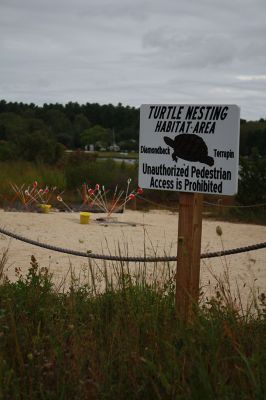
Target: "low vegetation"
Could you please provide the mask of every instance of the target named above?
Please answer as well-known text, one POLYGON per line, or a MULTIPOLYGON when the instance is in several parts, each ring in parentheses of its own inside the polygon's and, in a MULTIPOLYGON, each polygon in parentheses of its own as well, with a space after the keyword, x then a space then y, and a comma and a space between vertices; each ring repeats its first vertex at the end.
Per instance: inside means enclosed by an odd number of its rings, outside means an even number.
MULTIPOLYGON (((67 153, 57 165, 49 165, 41 163, 35 163, 24 161, 11 161, 0 162, 0 206, 6 208, 12 208, 16 200, 10 182, 20 187, 24 184, 25 189, 37 180, 39 187, 57 187, 56 193, 64 193, 64 199, 70 202, 77 203, 81 201, 80 191, 83 183, 87 183, 88 187, 94 187, 98 183, 105 186, 108 190, 114 191, 116 186, 120 189, 126 189, 127 179, 131 179, 131 190, 138 186, 138 166, 137 161, 130 164, 123 161, 115 161, 111 158, 101 159, 95 155, 79 152, 67 153)), ((225 196, 221 199, 217 196, 205 196, 204 216, 219 219, 252 223, 266 224, 266 181, 265 177, 266 171, 266 158, 254 151, 250 158, 240 158, 241 165, 238 195, 234 198, 225 196), (208 203, 217 204, 217 206, 208 206, 208 203)), ((178 194, 174 192, 153 190, 146 190, 142 196, 145 200, 139 198, 137 202, 138 209, 162 208, 173 210, 178 210, 178 194)))
POLYGON ((87 267, 87 282, 77 282, 72 272, 71 286, 57 290, 47 269, 41 268, 33 256, 27 275, 23 278, 17 266, 17 281, 12 283, 4 275, 3 268, 7 258, 5 253, 2 260, 0 295, 0 399, 23 399, 27 400, 42 399, 56 400, 109 399, 232 399, 263 400, 266 394, 266 359, 265 336, 266 321, 265 296, 260 295, 260 303, 254 302, 252 311, 244 314, 231 302, 225 288, 217 287, 216 295, 199 307, 195 307, 195 319, 188 325, 184 325, 175 314, 173 276, 169 265, 164 265, 165 276, 157 277, 158 265, 154 267, 152 274, 148 273, 147 266, 137 268, 137 272, 129 275, 129 265, 121 263, 107 265, 102 269, 90 263, 87 267), (112 267, 113 278, 108 274, 112 267))
POLYGON ((130 165, 123 162, 116 162, 110 158, 105 160, 92 158, 78 152, 67 156, 61 164, 52 166, 40 163, 32 163, 24 161, 4 162, 0 162, 0 206, 6 208, 15 203, 16 199, 11 184, 15 184, 19 187, 23 187, 26 191, 27 187, 32 185, 34 181, 38 181, 38 187, 57 187, 56 193, 64 192, 64 198, 74 202, 81 202, 80 191, 83 183, 87 183, 88 187, 94 187, 98 183, 105 186, 108 190, 114 190, 117 185, 119 189, 126 188, 128 178, 132 180, 131 189, 137 187, 137 164, 130 165))

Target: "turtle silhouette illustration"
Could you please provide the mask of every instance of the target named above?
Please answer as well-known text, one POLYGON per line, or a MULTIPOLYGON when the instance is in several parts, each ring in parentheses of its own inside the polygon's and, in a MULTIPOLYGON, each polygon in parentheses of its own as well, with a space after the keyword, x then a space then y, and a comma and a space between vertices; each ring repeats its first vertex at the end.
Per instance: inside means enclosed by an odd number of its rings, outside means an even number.
POLYGON ((214 163, 214 159, 208 155, 208 149, 206 144, 202 138, 194 134, 181 134, 172 139, 164 135, 164 140, 167 145, 173 148, 172 159, 177 162, 178 157, 184 160, 196 162, 200 162, 212 166, 214 163))

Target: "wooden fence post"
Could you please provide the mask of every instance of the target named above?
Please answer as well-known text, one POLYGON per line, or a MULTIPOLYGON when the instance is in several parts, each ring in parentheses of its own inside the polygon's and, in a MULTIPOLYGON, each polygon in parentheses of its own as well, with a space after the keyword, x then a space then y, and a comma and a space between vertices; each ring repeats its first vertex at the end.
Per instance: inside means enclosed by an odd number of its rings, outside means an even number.
POLYGON ((178 235, 178 244, 176 280, 176 310, 179 317, 187 323, 192 317, 193 304, 198 302, 199 292, 200 264, 201 244, 202 222, 202 209, 203 195, 196 193, 183 193, 179 193, 179 212, 178 235))

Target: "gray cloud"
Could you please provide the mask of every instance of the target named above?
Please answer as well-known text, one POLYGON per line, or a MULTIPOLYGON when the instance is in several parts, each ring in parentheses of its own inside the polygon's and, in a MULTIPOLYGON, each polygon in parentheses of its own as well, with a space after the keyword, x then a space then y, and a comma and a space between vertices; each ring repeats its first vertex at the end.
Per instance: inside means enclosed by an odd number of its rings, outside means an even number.
POLYGON ((0 97, 9 100, 35 102, 39 104, 46 102, 65 102, 69 101, 109 103, 121 103, 138 106, 142 103, 161 102, 238 103, 241 107, 243 117, 249 119, 265 117, 265 80, 257 78, 266 74, 266 29, 265 12, 266 5, 264 0, 200 0, 134 0, 40 0, 0 0, 0 97), (239 79, 242 75, 254 79, 239 79))
POLYGON ((162 30, 156 30, 145 35, 143 39, 143 47, 151 50, 148 57, 156 58, 157 62, 160 60, 169 66, 175 68, 179 66, 191 68, 202 68, 210 66, 225 65, 232 62, 237 53, 237 49, 228 36, 215 34, 213 35, 204 33, 200 35, 192 34, 185 34, 181 35, 177 32, 173 34, 162 30))

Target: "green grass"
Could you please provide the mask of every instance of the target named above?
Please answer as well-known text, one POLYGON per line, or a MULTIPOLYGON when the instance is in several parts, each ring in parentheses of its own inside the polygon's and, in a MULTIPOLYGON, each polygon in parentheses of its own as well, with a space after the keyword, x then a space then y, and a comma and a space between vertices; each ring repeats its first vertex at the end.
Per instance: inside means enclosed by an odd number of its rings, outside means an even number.
POLYGON ((79 187, 86 181, 91 187, 94 187, 96 183, 103 185, 107 188, 114 190, 117 184, 120 189, 122 188, 126 189, 126 186, 128 178, 132 178, 132 187, 136 187, 137 183, 136 184, 137 167, 134 165, 128 165, 125 163, 119 163, 111 159, 101 160, 89 162, 82 158, 79 163, 70 163, 66 166, 65 171, 67 186, 68 189, 79 187))
MULTIPOLYGON (((24 161, 4 162, 0 162, 0 206, 7 207, 13 203, 14 193, 11 187, 10 183, 16 184, 20 188, 24 183, 24 189, 32 185, 34 181, 38 181, 38 187, 50 186, 50 188, 56 186, 58 192, 64 191, 64 199, 73 203, 81 201, 81 196, 77 191, 82 189, 82 185, 85 181, 90 187, 94 187, 96 183, 103 185, 109 190, 114 191, 117 185, 118 190, 126 190, 127 180, 131 178, 131 190, 136 189, 138 185, 137 178, 138 169, 137 165, 130 165, 123 162, 115 162, 111 156, 105 160, 84 153, 74 152, 67 155, 60 165, 54 165, 36 164, 24 161)), ((265 207, 244 208, 238 207, 220 207, 217 202, 217 206, 210 207, 208 206, 204 207, 205 212, 204 217, 213 218, 220 220, 261 224, 266 225, 266 211, 265 207)), ((143 197, 148 201, 138 199, 137 204, 138 209, 147 210, 153 208, 177 210, 178 204, 178 194, 175 192, 152 190, 144 190, 143 197)), ((214 203, 218 201, 217 196, 204 196, 209 202, 214 203)))
POLYGON ((62 189, 66 186, 64 173, 58 167, 45 165, 41 164, 40 165, 24 161, 14 161, 12 162, 0 162, 0 194, 6 194, 13 193, 10 184, 10 182, 14 183, 18 186, 25 184, 25 186, 32 185, 34 181, 37 181, 40 187, 44 185, 52 186, 56 186, 60 189, 62 189))
POLYGON ((64 191, 64 198, 72 199, 74 202, 81 201, 77 189, 81 190, 83 182, 86 182, 90 187, 94 187, 96 183, 103 185, 109 190, 114 190, 117 185, 119 190, 126 190, 128 177, 132 179, 131 189, 136 188, 137 184, 136 180, 137 170, 135 165, 128 165, 125 163, 117 163, 111 159, 103 160, 88 159, 82 155, 74 154, 64 160, 61 166, 51 166, 43 164, 35 164, 24 161, 4 162, 0 162, 0 205, 6 207, 10 204, 13 204, 13 200, 15 194, 10 184, 16 184, 19 189, 23 185, 23 190, 32 185, 34 181, 38 181, 38 188, 44 188, 47 184, 48 188, 57 187, 56 193, 64 191))
MULTIPOLYGON (((184 325, 175 314, 174 299, 174 282, 169 265, 164 265, 165 276, 158 279, 156 265, 150 278, 145 265, 129 276, 129 265, 120 263, 106 264, 101 273, 95 265, 88 264, 88 283, 79 283, 72 274, 72 283, 68 289, 56 291, 50 275, 33 257, 27 276, 22 278, 18 269, 18 280, 14 283, 8 281, 1 272, 0 302, 0 399, 50 399, 85 399, 222 399, 264 399, 266 394, 266 358, 265 335, 266 321, 265 312, 256 302, 254 312, 243 315, 225 300, 229 298, 220 294, 201 307, 195 307, 195 316, 192 323, 184 325), (115 278, 108 273, 111 267, 115 278)), ((6 262, 6 253, 2 259, 2 271, 6 262)))

